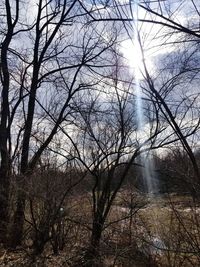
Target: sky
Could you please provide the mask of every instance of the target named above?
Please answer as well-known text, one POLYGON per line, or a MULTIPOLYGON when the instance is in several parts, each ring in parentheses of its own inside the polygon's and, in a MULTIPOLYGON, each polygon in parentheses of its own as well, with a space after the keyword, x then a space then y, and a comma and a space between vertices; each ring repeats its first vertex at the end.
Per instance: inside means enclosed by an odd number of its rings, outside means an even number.
MULTIPOLYGON (((138 69, 142 69, 140 48, 136 46, 137 42, 134 29, 138 28, 143 47, 145 59, 149 72, 155 80, 156 85, 159 88, 180 71, 178 64, 180 58, 184 61, 184 56, 188 55, 189 59, 188 64, 193 64, 195 58, 198 54, 195 50, 195 46, 191 47, 190 43, 181 44, 179 43, 174 44, 175 41, 182 40, 183 36, 176 33, 171 35, 171 30, 156 24, 144 23, 138 23, 134 21, 127 23, 128 35, 122 23, 118 23, 115 28, 113 23, 107 24, 100 22, 83 26, 78 22, 79 16, 71 26, 62 29, 59 36, 64 35, 69 38, 59 40, 63 46, 67 42, 68 64, 73 64, 79 61, 82 52, 80 38, 81 38, 86 46, 89 35, 93 33, 101 34, 101 49, 104 43, 109 43, 116 31, 119 35, 118 40, 122 40, 119 45, 119 49, 127 60, 130 69, 138 65, 138 69)), ((163 93, 165 99, 173 104, 182 100, 181 104, 174 107, 174 111, 178 115, 177 120, 183 125, 192 120, 195 121, 198 113, 189 107, 187 114, 184 114, 183 108, 188 106, 188 99, 183 101, 185 97, 189 98, 188 91, 193 90, 193 95, 196 93, 197 87, 199 80, 198 73, 193 80, 191 74, 187 76, 185 74, 179 77, 184 80, 184 85, 177 80, 177 84, 174 91, 167 88, 163 93)), ((178 22, 186 23, 189 18, 191 27, 198 20, 196 15, 192 16, 190 12, 195 11, 191 1, 177 1, 167 1, 163 2, 163 7, 165 4, 165 14, 170 16, 178 22), (171 10, 169 4, 172 4, 171 10), (194 18, 191 23, 191 17, 194 18)), ((59 90, 55 92, 53 87, 47 83, 39 86, 38 93, 39 100, 48 107, 49 103, 45 104, 46 99, 41 96, 50 94, 54 92, 51 103, 51 112, 55 117, 59 111, 59 107, 58 103, 63 103, 65 93, 61 94, 59 90)), ((27 34, 23 33, 13 39, 12 45, 21 55, 26 54, 28 60, 32 60, 34 32, 33 30, 27 34)), ((37 0, 25 1, 23 5, 24 9, 20 9, 20 22, 32 24, 35 21, 37 12, 37 0)), ((106 16, 116 16, 117 11, 113 12, 109 2, 107 8, 100 11, 97 15, 106 18, 106 16)), ((152 19, 152 16, 143 9, 138 7, 136 14, 139 19, 152 19)), ((55 62, 50 64, 49 60, 42 70, 44 73, 54 67, 55 62)), ((101 8, 102 4, 98 2, 93 6, 87 1, 85 5, 89 8, 101 8)), ((92 51, 92 46, 95 38, 90 40, 88 47, 88 52, 92 51)), ((130 7, 126 6, 122 8, 125 16, 129 15, 128 11, 130 7)), ((102 60, 112 61, 110 56, 103 56, 102 60)), ((69 82, 72 75, 69 70, 67 76, 69 82)), ((49 34, 55 25, 53 23, 49 28, 49 34)), ((142 77, 137 72, 137 79, 141 81, 142 77)), ((82 76, 87 74, 89 78, 89 72, 81 72, 82 76)), ((131 72, 131 70, 124 75, 124 80, 131 72)), ((96 68, 96 71, 102 74, 101 68, 96 68)), ((124 0, 117 3, 128 5, 124 0)), ((196 98, 195 103, 197 109, 199 101, 196 98)), ((103 74, 110 75, 111 71, 109 70, 103 74)), ((60 58, 61 64, 66 64, 65 61, 60 58)), ((29 78, 33 72, 30 66, 29 78)), ((52 122, 51 118, 48 118, 50 126, 52 122)), ((195 97, 190 95, 191 102, 195 97)), ((95 64, 99 64, 100 60, 95 62, 95 64)), ((85 81, 81 76, 81 82, 85 81)), ((11 62, 12 66, 17 63, 11 62)), ((40 25, 44 25, 44 20, 40 25)), ((24 65, 19 67, 23 69, 24 65)), ((29 86, 27 78, 27 87, 29 86)), ((153 7, 156 8, 155 3, 153 7)))

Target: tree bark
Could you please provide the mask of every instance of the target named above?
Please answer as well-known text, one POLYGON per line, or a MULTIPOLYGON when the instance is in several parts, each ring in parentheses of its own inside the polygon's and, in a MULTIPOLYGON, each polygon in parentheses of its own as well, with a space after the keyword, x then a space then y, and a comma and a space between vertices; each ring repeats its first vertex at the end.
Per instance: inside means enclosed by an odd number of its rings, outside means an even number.
POLYGON ((8 166, 5 166, 1 165, 0 174, 0 242, 4 243, 5 245, 7 242, 7 228, 9 221, 9 194, 10 180, 8 166))
POLYGON ((98 210, 94 216, 94 219, 93 223, 92 232, 91 236, 90 245, 86 252, 83 265, 85 267, 98 267, 102 266, 99 252, 100 248, 100 243, 102 235, 103 229, 104 221, 100 213, 99 214, 98 210))
POLYGON ((0 176, 0 239, 3 243, 7 242, 7 227, 9 219, 9 199, 10 177, 10 158, 8 150, 7 144, 9 137, 9 133, 7 128, 8 124, 9 116, 9 96, 10 80, 10 76, 8 64, 8 52, 9 46, 13 36, 13 31, 18 19, 18 1, 16 1, 16 16, 14 22, 12 19, 11 10, 9 0, 5 1, 7 24, 7 31, 4 39, 1 46, 0 67, 0 74, 2 87, 1 100, 0 126, 0 153, 1 157, 0 176))

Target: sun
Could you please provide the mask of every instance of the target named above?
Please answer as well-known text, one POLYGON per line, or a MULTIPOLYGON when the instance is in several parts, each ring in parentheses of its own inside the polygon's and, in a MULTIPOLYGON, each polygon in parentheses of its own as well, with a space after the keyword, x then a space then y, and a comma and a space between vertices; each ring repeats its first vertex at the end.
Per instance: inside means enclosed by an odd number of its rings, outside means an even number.
POLYGON ((123 41, 121 46, 122 52, 130 67, 131 69, 132 67, 135 72, 135 69, 140 69, 142 66, 143 65, 142 60, 142 56, 141 51, 138 43, 133 40, 129 40, 131 39, 123 41))
POLYGON ((121 51, 126 61, 129 66, 131 72, 135 74, 139 80, 143 79, 145 74, 144 62, 145 60, 145 64, 148 69, 151 70, 154 68, 154 65, 151 58, 149 57, 142 58, 146 55, 142 54, 141 48, 138 41, 133 39, 133 40, 128 39, 128 40, 123 41, 121 44, 121 51))

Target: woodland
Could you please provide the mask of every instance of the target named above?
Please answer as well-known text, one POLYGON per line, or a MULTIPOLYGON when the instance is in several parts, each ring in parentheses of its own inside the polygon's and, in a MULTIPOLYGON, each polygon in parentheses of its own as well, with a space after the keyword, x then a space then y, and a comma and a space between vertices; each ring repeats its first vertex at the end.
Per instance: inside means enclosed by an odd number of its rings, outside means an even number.
POLYGON ((193 0, 1 0, 0 5, 0 216, 0 266, 27 267, 155 267, 200 267, 200 131, 200 2, 193 0))

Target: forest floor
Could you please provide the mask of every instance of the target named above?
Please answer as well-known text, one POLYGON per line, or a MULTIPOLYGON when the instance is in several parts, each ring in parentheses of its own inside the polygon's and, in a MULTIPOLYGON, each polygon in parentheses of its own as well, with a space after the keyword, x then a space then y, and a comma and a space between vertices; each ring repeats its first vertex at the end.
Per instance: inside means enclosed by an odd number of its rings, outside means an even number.
MULTIPOLYGON (((179 196, 175 195, 148 199, 139 199, 136 204, 134 198, 132 203, 125 201, 125 195, 123 192, 121 196, 113 207, 109 217, 110 228, 105 230, 104 240, 102 244, 102 253, 104 260, 104 266, 109 267, 148 267, 148 260, 154 258, 158 265, 164 267, 183 267, 200 266, 195 252, 200 248, 200 208, 192 202, 191 198, 187 196, 179 196), (113 250, 111 253, 111 247, 113 250)), ((59 255, 54 255, 48 246, 41 256, 34 257, 30 248, 26 247, 19 247, 14 251, 7 250, 2 247, 0 249, 0 267, 69 267, 74 260, 72 251, 78 249, 77 244, 67 244, 63 251, 59 251, 59 255)))

